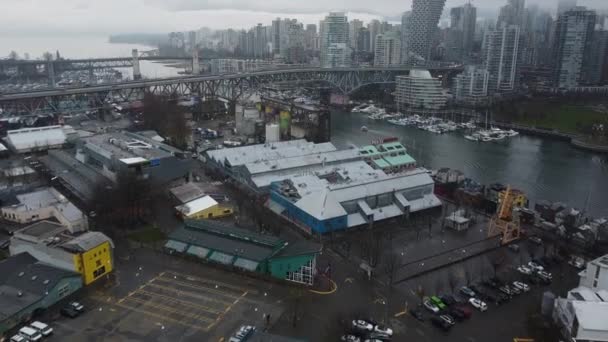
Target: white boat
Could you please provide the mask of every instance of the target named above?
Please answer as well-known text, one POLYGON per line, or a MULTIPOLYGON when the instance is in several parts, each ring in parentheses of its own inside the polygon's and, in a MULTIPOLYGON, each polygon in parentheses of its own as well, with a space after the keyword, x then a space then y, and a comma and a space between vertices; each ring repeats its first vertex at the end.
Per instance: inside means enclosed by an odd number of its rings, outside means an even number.
POLYGON ((362 126, 361 129, 362 132, 368 132, 368 127, 366 126, 362 126))
POLYGON ((477 142, 480 141, 479 137, 474 135, 465 135, 464 138, 468 140, 477 142))
POLYGON ((516 131, 512 129, 503 132, 509 137, 513 137, 519 135, 519 132, 516 131))

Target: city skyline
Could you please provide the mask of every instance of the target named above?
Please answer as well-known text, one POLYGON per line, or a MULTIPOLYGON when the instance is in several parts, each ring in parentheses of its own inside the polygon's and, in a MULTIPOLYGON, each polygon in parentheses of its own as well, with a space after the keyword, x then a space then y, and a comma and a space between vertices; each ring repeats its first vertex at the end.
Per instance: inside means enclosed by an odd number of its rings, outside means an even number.
MULTIPOLYGON (((358 19, 367 22, 375 19, 398 23, 402 13, 411 9, 411 1, 399 1, 387 0, 376 3, 372 6, 361 1, 345 3, 339 1, 321 2, 314 1, 301 5, 295 4, 288 9, 273 1, 262 4, 253 8, 248 2, 232 1, 229 6, 221 2, 207 1, 203 5, 190 1, 167 2, 160 0, 109 0, 101 3, 78 0, 31 1, 25 2, 11 0, 0 3, 0 19, 4 24, 0 32, 8 34, 93 34, 110 34, 119 33, 185 31, 206 27, 217 29, 233 28, 237 29, 253 27, 258 23, 268 23, 277 17, 286 17, 295 18, 304 24, 317 23, 329 12, 342 9, 350 19, 358 19)), ((490 13, 498 14, 497 9, 506 2, 501 0, 493 0, 481 2, 470 2, 479 9, 477 18, 490 17, 490 13)), ((534 4, 546 9, 554 14, 557 10, 557 1, 528 0, 526 6, 534 4)), ((602 11, 607 8, 606 3, 600 0, 580 0, 579 5, 602 11)), ((449 9, 467 3, 467 1, 447 0, 441 19, 449 18, 449 9)))

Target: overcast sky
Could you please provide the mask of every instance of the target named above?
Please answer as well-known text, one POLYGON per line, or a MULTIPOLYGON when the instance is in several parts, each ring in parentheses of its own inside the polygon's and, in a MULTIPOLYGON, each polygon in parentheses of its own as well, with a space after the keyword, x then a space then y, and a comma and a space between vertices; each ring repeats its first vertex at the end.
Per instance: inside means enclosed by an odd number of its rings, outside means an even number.
MULTIPOLYGON (((87 33, 106 34, 126 32, 161 32, 191 30, 205 26, 212 28, 247 28, 259 23, 269 24, 272 19, 278 16, 296 18, 305 23, 317 23, 327 12, 332 10, 347 11, 350 19, 359 18, 367 21, 375 18, 394 17, 399 13, 410 9, 412 0, 221 0, 0 0, 0 34, 42 34, 87 33)), ((504 0, 473 0, 472 3, 482 9, 496 9, 507 2, 504 0)), ((608 8, 608 0, 579 0, 579 4, 594 8, 608 8)), ((558 0, 528 0, 528 3, 533 3, 554 11, 558 0)), ((447 0, 446 8, 463 4, 467 0, 447 0)))

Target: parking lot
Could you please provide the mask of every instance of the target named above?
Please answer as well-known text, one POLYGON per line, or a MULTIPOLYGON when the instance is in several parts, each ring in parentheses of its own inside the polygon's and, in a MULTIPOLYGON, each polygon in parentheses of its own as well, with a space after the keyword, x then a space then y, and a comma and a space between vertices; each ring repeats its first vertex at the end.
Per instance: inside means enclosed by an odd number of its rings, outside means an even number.
POLYGON ((409 294, 405 300, 410 304, 407 311, 400 316, 407 326, 405 334, 406 338, 415 338, 420 341, 460 340, 465 341, 512 341, 513 337, 529 337, 529 333, 542 328, 540 310, 543 292, 549 291, 561 296, 578 283, 577 270, 564 260, 553 260, 549 258, 542 258, 544 246, 533 244, 528 241, 520 241, 520 251, 516 252, 506 249, 490 255, 481 256, 410 281, 400 286, 409 288, 409 294), (523 274, 516 269, 523 264, 527 265, 532 257, 545 260, 545 271, 553 273, 553 282, 542 281, 538 276, 523 274), (455 324, 444 331, 441 327, 434 326, 431 319, 440 315, 453 313, 453 307, 466 308, 471 312, 470 318, 455 317, 455 324), (433 313, 421 304, 420 294, 429 297, 435 295, 441 298, 452 297, 458 301, 437 313, 433 313), (469 297, 460 291, 461 287, 466 285, 476 292, 476 297, 487 303, 487 310, 483 312, 468 303, 469 297), (515 280, 528 284, 529 290, 506 295, 501 288, 508 284, 511 289, 515 280), (496 265, 496 275, 490 260, 500 256, 501 265, 496 265), (416 319, 410 310, 417 310, 423 315, 423 321, 416 319), (417 293, 417 289, 422 289, 422 293, 417 293))
POLYGON ((55 309, 42 319, 56 330, 50 341, 218 341, 223 338, 227 340, 241 325, 248 324, 263 329, 265 324, 265 315, 271 315, 271 323, 280 316, 283 310, 280 299, 282 291, 279 285, 267 283, 187 261, 160 255, 150 255, 151 261, 156 258, 156 265, 140 259, 121 268, 115 284, 106 288, 102 286, 81 295, 79 299, 86 307, 86 312, 74 319, 61 317, 55 309))
POLYGON ((153 318, 160 319, 190 328, 207 332, 216 324, 236 305, 248 294, 248 290, 240 287, 215 281, 213 282, 208 280, 174 272, 163 272, 125 297, 118 300, 114 305, 129 310, 147 315, 153 318))

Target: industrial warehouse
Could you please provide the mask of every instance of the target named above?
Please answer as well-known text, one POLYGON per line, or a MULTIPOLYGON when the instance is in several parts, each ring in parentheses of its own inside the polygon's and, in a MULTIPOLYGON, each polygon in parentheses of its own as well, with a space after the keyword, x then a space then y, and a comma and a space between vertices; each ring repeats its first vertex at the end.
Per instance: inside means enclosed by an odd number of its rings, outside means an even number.
POLYGON ((260 195, 271 194, 267 205, 272 211, 294 223, 308 233, 325 233, 359 226, 395 217, 407 217, 412 213, 439 206, 441 202, 434 194, 434 182, 426 169, 417 167, 414 159, 408 155, 404 146, 397 141, 387 141, 357 149, 338 150, 332 143, 315 144, 302 140, 288 141, 207 152, 207 164, 236 181, 240 185, 260 195))
POLYGON ((322 246, 316 243, 304 240, 300 240, 294 243, 289 243, 278 238, 254 233, 250 231, 234 227, 228 224, 210 220, 187 220, 183 226, 171 233, 165 247, 167 251, 173 254, 181 254, 193 257, 199 260, 233 267, 278 279, 309 285, 313 284, 314 276, 316 269, 316 257, 321 252, 322 246))

